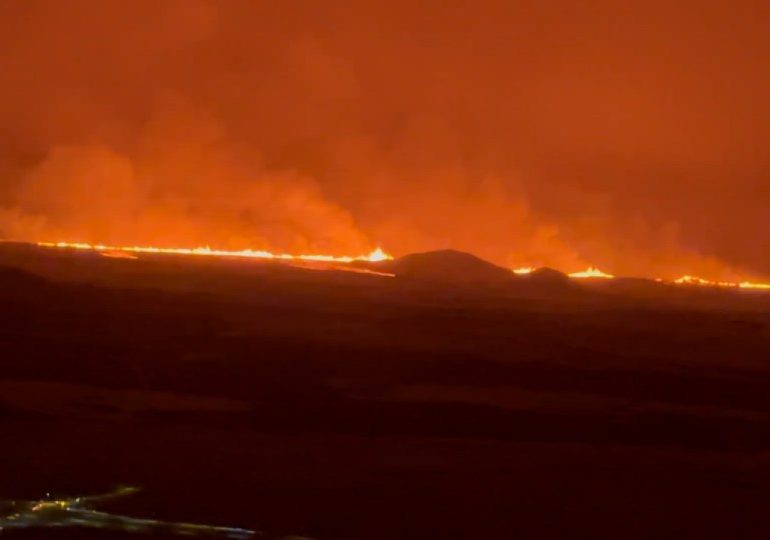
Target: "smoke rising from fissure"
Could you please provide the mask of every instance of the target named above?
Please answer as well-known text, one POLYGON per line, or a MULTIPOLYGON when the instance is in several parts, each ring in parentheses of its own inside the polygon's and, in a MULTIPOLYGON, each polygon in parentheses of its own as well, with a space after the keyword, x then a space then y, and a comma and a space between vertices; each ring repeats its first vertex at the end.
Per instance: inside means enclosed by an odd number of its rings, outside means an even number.
POLYGON ((740 1, 728 11, 711 2, 561 2, 457 1, 379 2, 325 1, 273 2, 193 0, 73 1, 32 0, 0 4, 0 237, 29 240, 274 250, 282 252, 359 255, 381 245, 394 254, 451 247, 512 267, 548 265, 572 272, 592 264, 615 274, 675 277, 687 273, 728 280, 770 274, 770 182, 770 151, 764 142, 770 135, 770 45, 759 4, 740 1))

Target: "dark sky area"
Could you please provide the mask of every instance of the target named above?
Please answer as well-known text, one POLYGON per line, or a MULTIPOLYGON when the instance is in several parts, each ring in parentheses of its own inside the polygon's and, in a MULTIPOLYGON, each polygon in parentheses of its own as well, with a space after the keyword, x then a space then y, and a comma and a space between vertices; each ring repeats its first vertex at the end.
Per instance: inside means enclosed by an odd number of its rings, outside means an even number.
POLYGON ((770 5, 765 1, 647 1, 288 0, 3 0, 0 13, 0 238, 263 248, 291 252, 362 253, 379 244, 394 254, 452 246, 510 266, 547 264, 571 271, 593 264, 616 273, 670 277, 692 272, 715 278, 770 276, 770 5))

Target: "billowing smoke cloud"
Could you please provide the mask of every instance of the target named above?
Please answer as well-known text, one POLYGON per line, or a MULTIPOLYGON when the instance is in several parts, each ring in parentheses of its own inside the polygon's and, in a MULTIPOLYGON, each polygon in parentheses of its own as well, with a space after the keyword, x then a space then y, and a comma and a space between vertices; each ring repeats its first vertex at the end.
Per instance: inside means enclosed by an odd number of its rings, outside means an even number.
POLYGON ((395 254, 453 246, 511 266, 543 264, 570 270, 593 264, 617 273, 672 277, 690 271, 717 278, 770 273, 768 192, 770 107, 764 96, 769 88, 770 42, 751 3, 731 6, 729 13, 704 3, 648 2, 530 3, 490 0, 474 3, 436 0, 379 2, 327 1, 273 2, 194 0, 135 0, 130 2, 90 0, 30 0, 0 5, 0 238, 269 249, 290 252, 362 253, 380 244, 395 254))
POLYGON ((277 248, 296 253, 335 251, 363 254, 368 244, 349 213, 327 199, 316 181, 293 170, 266 171, 259 155, 241 148, 227 137, 215 120, 191 108, 184 100, 166 99, 159 114, 148 124, 132 154, 124 154, 101 144, 56 146, 20 180, 12 205, 0 215, 7 236, 42 241, 53 238, 117 245, 210 245, 233 249, 255 248, 260 249, 277 248))

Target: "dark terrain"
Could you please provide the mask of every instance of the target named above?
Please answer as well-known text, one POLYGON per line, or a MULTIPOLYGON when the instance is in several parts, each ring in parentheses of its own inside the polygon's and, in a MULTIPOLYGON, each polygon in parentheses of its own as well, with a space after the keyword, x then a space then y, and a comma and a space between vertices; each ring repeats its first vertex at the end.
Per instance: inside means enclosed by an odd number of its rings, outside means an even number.
MULTIPOLYGON (((396 277, 293 267, 267 262, 152 256, 131 260, 20 245, 0 244, 0 407, 3 467, 0 498, 38 498, 46 492, 75 495, 107 490, 117 483, 144 486, 144 493, 104 508, 131 515, 250 527, 278 535, 296 534, 317 538, 766 538, 770 515, 770 294, 675 287, 642 280, 576 283, 552 271, 523 279, 457 252, 419 255, 379 266, 396 277)), ((125 534, 96 531, 51 530, 7 533, 19 538, 127 538, 125 534)))

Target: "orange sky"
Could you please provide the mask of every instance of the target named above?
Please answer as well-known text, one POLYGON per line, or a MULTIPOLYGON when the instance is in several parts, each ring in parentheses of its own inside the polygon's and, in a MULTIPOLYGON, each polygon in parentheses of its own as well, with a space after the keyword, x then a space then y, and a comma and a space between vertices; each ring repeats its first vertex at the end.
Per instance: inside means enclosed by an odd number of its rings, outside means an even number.
POLYGON ((24 0, 0 4, 0 237, 111 243, 150 243, 360 254, 380 243, 395 254, 451 246, 512 266, 545 264, 571 270, 593 264, 613 273, 673 277, 690 272, 721 279, 770 274, 770 33, 770 9, 765 2, 478 1, 432 0, 266 2, 251 0, 24 0))

